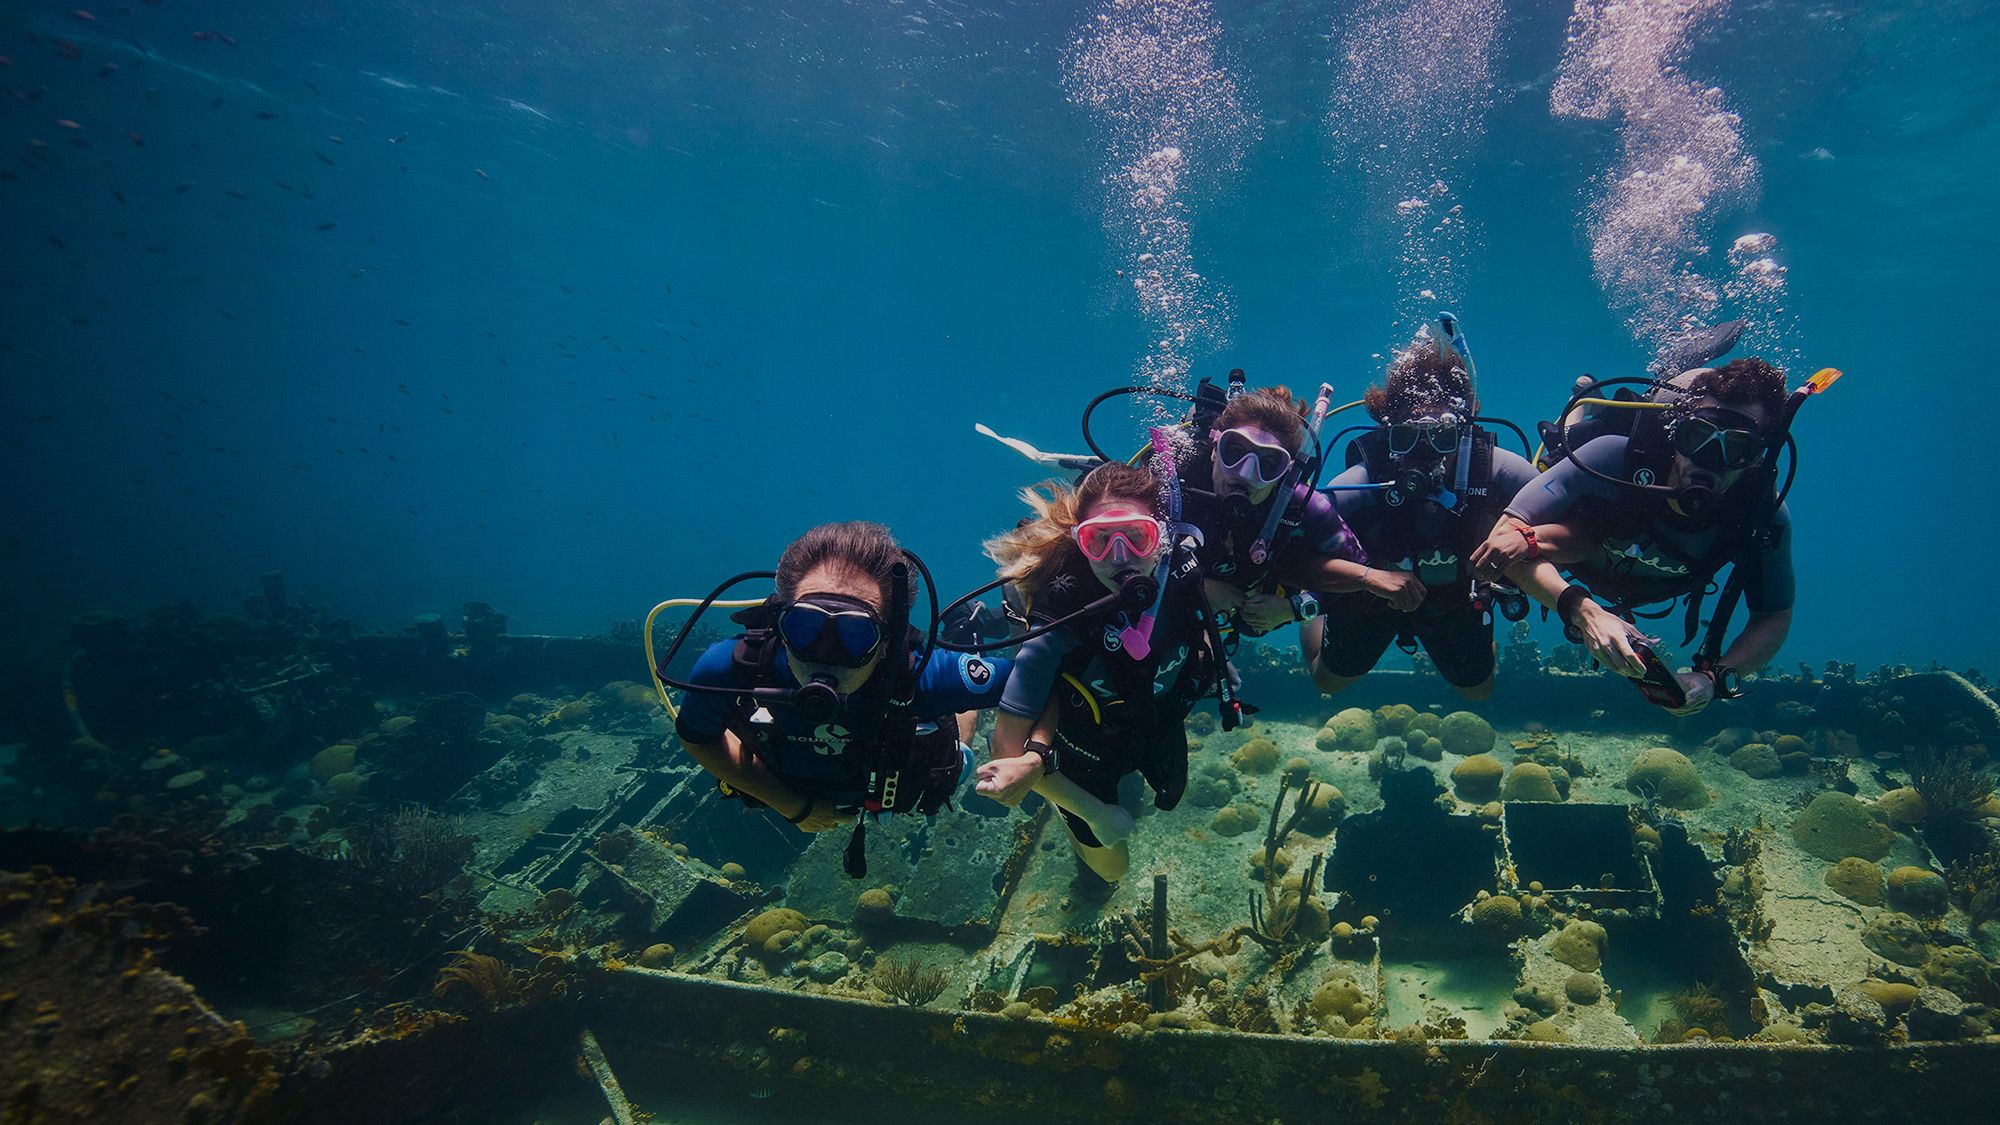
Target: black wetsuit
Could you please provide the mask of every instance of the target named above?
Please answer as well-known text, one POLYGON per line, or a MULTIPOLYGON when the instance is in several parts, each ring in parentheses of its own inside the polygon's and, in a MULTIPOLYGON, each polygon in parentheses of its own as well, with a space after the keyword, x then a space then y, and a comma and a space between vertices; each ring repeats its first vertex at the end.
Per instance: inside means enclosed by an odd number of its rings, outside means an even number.
MULTIPOLYGON (((1322 598, 1326 622, 1320 664, 1341 678, 1356 678, 1373 669, 1390 643, 1406 636, 1421 644, 1447 683, 1466 688, 1483 683, 1494 671, 1491 613, 1472 602, 1471 552, 1485 539, 1510 499, 1536 475, 1530 463, 1518 454, 1494 448, 1486 496, 1454 513, 1429 500, 1395 504, 1395 494, 1386 491, 1349 489, 1332 493, 1341 515, 1359 537, 1373 567, 1414 572, 1428 592, 1416 610, 1405 613, 1365 590, 1322 598)), ((1348 468, 1332 484, 1346 486, 1373 483, 1366 461, 1348 468)))
MULTIPOLYGON (((1630 608, 1671 601, 1704 589, 1721 566, 1737 561, 1722 556, 1730 545, 1731 520, 1741 521, 1753 498, 1733 490, 1721 498, 1719 514, 1698 519, 1676 515, 1662 501, 1636 497, 1628 490, 1590 475, 1573 462, 1581 458, 1599 472, 1625 480, 1639 469, 1628 464, 1627 437, 1607 434, 1584 444, 1574 455, 1533 479, 1508 505, 1508 513, 1532 525, 1565 524, 1600 545, 1589 557, 1563 567, 1567 575, 1618 606, 1630 608)), ((1753 614, 1789 610, 1796 601, 1789 514, 1782 505, 1775 511, 1768 545, 1753 551, 1743 585, 1744 601, 1753 614)))
POLYGON ((1368 555, 1333 502, 1320 493, 1306 495, 1307 485, 1298 483, 1292 490, 1295 524, 1280 523, 1270 541, 1268 554, 1261 564, 1251 557, 1252 547, 1268 522, 1272 505, 1279 503, 1284 490, 1277 490, 1260 505, 1231 504, 1206 490, 1211 482, 1205 457, 1183 466, 1183 520, 1199 529, 1203 538, 1197 552, 1205 576, 1250 595, 1278 593, 1284 585, 1278 575, 1324 557, 1366 564, 1368 555))
MULTIPOLYGON (((1137 769, 1145 775, 1160 809, 1173 809, 1186 789, 1188 751, 1184 721, 1195 702, 1212 690, 1220 663, 1201 624, 1199 578, 1194 574, 1168 582, 1145 658, 1134 658, 1119 631, 1136 617, 1120 611, 1085 618, 1021 645, 999 706, 1005 713, 1039 719, 1053 692, 1060 704, 1055 745, 1056 769, 1105 803, 1116 804, 1120 779, 1137 769)), ((1032 600, 1029 625, 1038 627, 1072 613, 1107 592, 1080 555, 1072 554, 1070 561, 1032 600)), ((1102 846, 1086 823, 1064 811, 1072 835, 1085 846, 1102 846)))

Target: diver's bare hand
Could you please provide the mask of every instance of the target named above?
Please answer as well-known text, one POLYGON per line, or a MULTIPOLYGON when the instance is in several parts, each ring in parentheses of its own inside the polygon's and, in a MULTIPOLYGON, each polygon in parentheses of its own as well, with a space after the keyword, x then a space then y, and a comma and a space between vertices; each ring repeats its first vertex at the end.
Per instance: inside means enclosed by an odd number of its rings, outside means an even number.
POLYGON ((840 813, 833 803, 815 796, 807 796, 802 799, 809 803, 804 817, 795 823, 795 827, 802 832, 815 833, 838 827, 851 822, 853 816, 840 813))
POLYGON ((1369 593, 1388 602, 1399 612, 1411 612, 1420 606, 1427 594, 1427 589, 1415 575, 1408 572, 1370 568, 1362 577, 1363 588, 1369 593))
POLYGON ((1473 550, 1468 559, 1475 572, 1487 577, 1499 577, 1515 564, 1540 553, 1524 532, 1525 525, 1508 519, 1497 525, 1483 542, 1473 550))
POLYGON ((1636 629, 1594 601, 1586 600, 1579 603, 1575 616, 1577 629, 1583 634, 1584 642, 1594 658, 1613 673, 1630 678, 1638 678, 1645 674, 1644 664, 1633 648, 1633 642, 1639 635, 1636 629))
POLYGON ((1018 806, 1044 773, 1042 756, 1031 753, 995 759, 982 764, 977 769, 976 792, 1008 807, 1018 806))
POLYGON ((1239 620, 1257 633, 1266 633, 1292 621, 1295 614, 1290 599, 1273 594, 1257 594, 1245 598, 1239 613, 1239 620))
POLYGON ((1699 714, 1714 698, 1715 682, 1709 675, 1686 669, 1676 672, 1676 678, 1686 694, 1686 701, 1681 707, 1670 709, 1671 713, 1680 716, 1699 714))

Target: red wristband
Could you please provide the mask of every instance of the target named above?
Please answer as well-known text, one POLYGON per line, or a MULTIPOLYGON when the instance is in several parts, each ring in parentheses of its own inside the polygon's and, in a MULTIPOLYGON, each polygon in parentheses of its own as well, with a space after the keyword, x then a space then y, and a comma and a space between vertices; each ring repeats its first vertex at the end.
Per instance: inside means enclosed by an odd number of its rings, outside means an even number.
POLYGON ((1540 559, 1542 554, 1540 545, 1532 526, 1524 522, 1519 522, 1517 526, 1517 531, 1528 545, 1529 549, 1525 557, 1529 559, 1540 559))

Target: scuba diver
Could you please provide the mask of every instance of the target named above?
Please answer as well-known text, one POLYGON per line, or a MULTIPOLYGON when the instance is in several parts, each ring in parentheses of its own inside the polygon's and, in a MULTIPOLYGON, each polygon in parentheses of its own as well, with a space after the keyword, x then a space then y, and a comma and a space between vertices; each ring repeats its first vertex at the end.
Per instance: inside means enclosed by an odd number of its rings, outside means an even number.
MULTIPOLYGON (((687 691, 680 709, 667 705, 684 748, 732 795, 751 807, 766 806, 803 832, 820 832, 850 822, 859 812, 937 812, 971 772, 972 711, 997 705, 1011 665, 1007 660, 941 650, 936 642, 936 593, 931 592, 933 631, 929 637, 910 627, 913 564, 922 573, 923 565, 878 524, 856 521, 815 526, 786 548, 775 571, 739 575, 707 597, 654 670, 657 682, 687 691), (745 632, 707 647, 684 683, 662 673, 699 617, 731 584, 762 577, 774 578, 775 593, 733 615, 745 632)), ((866 871, 859 823, 847 854, 850 875, 866 871)), ((646 648, 652 659, 650 614, 646 648)))
POLYGON ((1463 697, 1476 701, 1490 697, 1494 684, 1493 608, 1497 604, 1516 619, 1526 613, 1526 601, 1514 590, 1497 591, 1474 575, 1471 558, 1516 492, 1536 475, 1527 458, 1498 446, 1493 433, 1478 424, 1473 365, 1454 317, 1445 313, 1392 359, 1383 383, 1370 388, 1362 402, 1374 422, 1347 449, 1348 466, 1327 490, 1378 573, 1403 576, 1402 597, 1389 599, 1357 593, 1334 594, 1324 600, 1321 619, 1301 626, 1302 647, 1316 684, 1327 694, 1339 693, 1375 667, 1392 641, 1411 654, 1421 645, 1443 678, 1463 697))
MULTIPOLYGON (((1212 693, 1231 703, 1219 632, 1205 606, 1192 529, 1157 514, 1174 515, 1173 488, 1148 469, 1113 461, 1092 469, 1074 489, 1058 483, 1022 492, 1036 515, 985 546, 1028 607, 1028 626, 999 706, 991 760, 978 767, 977 791, 1011 807, 1033 789, 1058 806, 1082 863, 1108 884, 1118 881, 1129 867, 1130 814, 1118 806, 1118 784, 1128 773, 1139 771, 1154 791, 1156 808, 1169 811, 1179 803, 1187 784, 1186 716, 1196 701, 1212 693)), ((1155 431, 1155 464, 1169 464, 1165 434, 1155 431)))
POLYGON ((1186 506, 1184 518, 1201 532, 1198 553, 1210 603, 1226 629, 1259 636, 1292 621, 1309 622, 1321 612, 1317 593, 1364 592, 1402 608, 1412 607, 1422 591, 1408 575, 1368 567, 1367 556, 1332 501, 1312 489, 1318 459, 1303 456, 1308 433, 1305 407, 1284 386, 1243 390, 1241 370, 1231 371, 1227 392, 1204 380, 1198 392, 1190 426, 1194 440, 1176 464, 1186 506))
MULTIPOLYGON (((1791 625, 1795 592, 1789 515, 1784 503, 1793 473, 1778 487, 1778 454, 1791 446, 1790 423, 1805 398, 1827 388, 1841 373, 1828 367, 1788 396, 1783 372, 1759 358, 1747 358, 1684 372, 1670 381, 1582 379, 1558 420, 1541 427, 1551 465, 1518 493, 1472 562, 1486 574, 1505 576, 1556 615, 1601 664, 1635 681, 1648 700, 1677 714, 1698 713, 1713 699, 1737 696, 1736 674, 1763 665, 1779 650, 1791 625), (1687 598, 1684 644, 1692 644, 1701 624, 1701 605, 1723 567, 1730 567, 1691 667, 1670 670, 1632 618, 1666 616, 1674 599, 1687 598), (1744 628, 1725 649, 1721 642, 1739 597, 1750 610, 1744 628), (1648 384, 1647 394, 1603 397, 1612 382, 1648 384), (1664 602, 1667 608, 1647 615, 1641 608, 1664 602)), ((1732 330, 1705 362, 1727 351, 1736 334, 1732 330)))

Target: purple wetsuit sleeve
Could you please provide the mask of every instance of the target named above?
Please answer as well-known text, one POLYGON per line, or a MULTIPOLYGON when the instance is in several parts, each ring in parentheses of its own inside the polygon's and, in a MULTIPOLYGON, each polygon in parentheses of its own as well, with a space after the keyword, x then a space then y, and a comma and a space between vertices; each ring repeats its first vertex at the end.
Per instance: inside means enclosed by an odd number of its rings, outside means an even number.
POLYGON ((1366 554, 1358 538, 1327 495, 1315 493, 1310 497, 1300 530, 1302 540, 1311 553, 1327 558, 1366 564, 1366 554))

